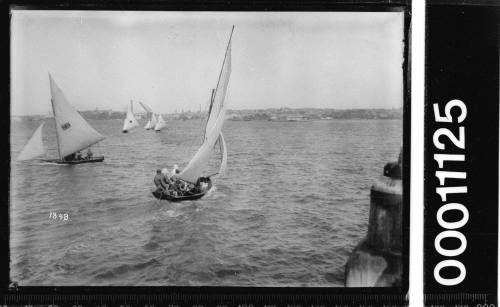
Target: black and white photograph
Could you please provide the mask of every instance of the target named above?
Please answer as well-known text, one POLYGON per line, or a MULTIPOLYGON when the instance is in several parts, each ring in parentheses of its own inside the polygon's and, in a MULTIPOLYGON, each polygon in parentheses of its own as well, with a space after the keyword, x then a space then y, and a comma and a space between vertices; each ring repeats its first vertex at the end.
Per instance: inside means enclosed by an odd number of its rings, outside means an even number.
POLYGON ((11 9, 10 30, 10 158, 9 216, 10 224, 10 281, 19 286, 156 286, 291 287, 401 287, 407 284, 404 213, 408 205, 403 203, 403 120, 405 107, 405 14, 404 10, 322 12, 43 10, 11 9))

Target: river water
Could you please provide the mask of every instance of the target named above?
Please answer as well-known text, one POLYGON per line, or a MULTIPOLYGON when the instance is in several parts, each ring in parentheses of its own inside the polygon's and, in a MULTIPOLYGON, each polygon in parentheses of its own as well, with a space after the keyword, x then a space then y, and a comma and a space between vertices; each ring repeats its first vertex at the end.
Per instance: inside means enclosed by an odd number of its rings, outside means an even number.
MULTIPOLYGON (((225 174, 215 181, 215 188, 201 200, 178 203, 157 200, 151 194, 155 169, 174 165, 185 166, 200 144, 202 129, 200 120, 168 121, 165 129, 159 133, 137 128, 128 134, 121 133, 122 122, 118 120, 94 120, 89 123, 108 138, 93 147, 94 155, 105 155, 105 162, 72 166, 49 164, 33 161, 25 163, 11 162, 10 211, 11 231, 11 279, 24 286, 118 285, 143 286, 193 285, 256 286, 343 286, 344 266, 350 252, 366 233, 368 219, 370 185, 381 175, 385 163, 396 160, 401 146, 402 122, 398 120, 325 120, 294 122, 249 121, 243 122, 226 121, 223 131, 228 149, 228 162, 225 174), (49 218, 54 213, 68 216, 67 220, 49 218)), ((11 153, 13 160, 40 122, 13 122, 11 128, 11 153)), ((47 120, 43 134, 49 157, 56 157, 54 120, 47 120)))

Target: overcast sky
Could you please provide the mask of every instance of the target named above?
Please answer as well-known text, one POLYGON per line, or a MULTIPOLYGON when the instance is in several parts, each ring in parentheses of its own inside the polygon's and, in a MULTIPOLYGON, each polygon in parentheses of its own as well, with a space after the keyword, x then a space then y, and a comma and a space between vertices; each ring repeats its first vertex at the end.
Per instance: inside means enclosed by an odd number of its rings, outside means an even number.
POLYGON ((125 110, 129 100, 146 102, 157 112, 168 113, 184 110, 197 110, 208 103, 211 90, 216 85, 231 27, 235 25, 232 47, 232 73, 230 78, 227 101, 230 109, 277 108, 281 107, 352 108, 397 108, 402 106, 403 94, 403 14, 398 12, 310 12, 306 13, 250 12, 188 12, 30 11, 12 10, 11 79, 11 115, 48 114, 50 106, 49 71, 72 105, 79 110, 98 109, 125 110))

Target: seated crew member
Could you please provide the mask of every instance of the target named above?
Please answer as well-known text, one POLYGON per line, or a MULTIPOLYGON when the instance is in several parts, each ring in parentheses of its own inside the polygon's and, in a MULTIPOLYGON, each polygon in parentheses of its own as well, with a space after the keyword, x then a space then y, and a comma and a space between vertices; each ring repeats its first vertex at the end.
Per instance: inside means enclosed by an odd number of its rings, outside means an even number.
POLYGON ((185 189, 184 193, 187 195, 191 195, 196 193, 196 191, 193 185, 189 183, 188 185, 188 183, 184 183, 184 191, 185 189))
POLYGON ((171 182, 168 175, 168 171, 165 167, 161 172, 161 178, 160 182, 162 186, 165 191, 169 191, 171 186, 171 182))
POLYGON ((92 159, 93 155, 92 150, 91 152, 90 146, 87 151, 87 159, 90 159, 88 160, 92 159))
POLYGON ((63 158, 63 160, 67 161, 71 161, 75 160, 75 153, 68 155, 63 158))
POLYGON ((167 168, 163 168, 161 171, 162 176, 166 177, 168 173, 168 172, 167 168))
POLYGON ((199 177, 196 183, 196 185, 197 189, 201 191, 205 190, 208 186, 208 178, 206 177, 199 177))
POLYGON ((183 182, 180 182, 179 186, 181 191, 184 192, 185 192, 189 189, 187 189, 187 185, 186 183, 182 181, 183 182))
POLYGON ((176 175, 180 173, 180 169, 179 169, 178 165, 174 165, 174 166, 171 173, 172 176, 176 175))
POLYGON ((154 178, 154 183, 157 188, 163 190, 163 187, 161 183, 162 177, 161 170, 159 169, 157 169, 156 174, 154 178))
POLYGON ((172 179, 173 183, 173 187, 174 189, 177 193, 180 196, 184 195, 184 191, 185 192, 182 187, 183 183, 183 181, 178 178, 173 177, 172 179))

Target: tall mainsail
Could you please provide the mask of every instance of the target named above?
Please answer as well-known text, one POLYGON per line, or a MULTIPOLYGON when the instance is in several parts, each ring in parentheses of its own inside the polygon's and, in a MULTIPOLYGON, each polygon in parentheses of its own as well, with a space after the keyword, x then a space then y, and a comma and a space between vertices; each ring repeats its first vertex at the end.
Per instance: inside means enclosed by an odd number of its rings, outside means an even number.
POLYGON ((45 151, 42 139, 42 130, 45 123, 46 122, 42 122, 25 145, 23 149, 19 155, 16 161, 21 161, 30 160, 44 155, 45 151))
POLYGON ((125 132, 134 128, 135 126, 136 128, 139 124, 137 120, 134 115, 133 110, 133 104, 132 99, 127 109, 127 112, 126 117, 124 121, 123 130, 125 132))
MULTIPOLYGON (((213 149, 220 136, 223 143, 224 141, 221 132, 224 121, 225 120, 226 108, 225 98, 231 72, 231 40, 234 28, 233 26, 227 47, 224 59, 216 88, 214 93, 208 118, 205 128, 205 138, 203 143, 200 148, 184 169, 179 175, 180 179, 190 182, 196 182, 197 180, 202 174, 213 152, 213 149)), ((225 148, 225 142, 223 146, 225 148)))
POLYGON ((158 119, 154 127, 155 131, 159 131, 166 126, 166 124, 161 114, 158 114, 158 119))
POLYGON ((86 148, 104 139, 105 137, 95 130, 68 102, 60 89, 49 74, 50 86, 52 98, 51 100, 54 116, 56 128, 56 132, 58 143, 58 151, 61 159, 66 156, 86 148))

